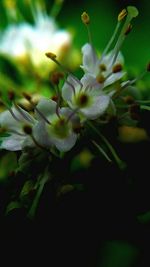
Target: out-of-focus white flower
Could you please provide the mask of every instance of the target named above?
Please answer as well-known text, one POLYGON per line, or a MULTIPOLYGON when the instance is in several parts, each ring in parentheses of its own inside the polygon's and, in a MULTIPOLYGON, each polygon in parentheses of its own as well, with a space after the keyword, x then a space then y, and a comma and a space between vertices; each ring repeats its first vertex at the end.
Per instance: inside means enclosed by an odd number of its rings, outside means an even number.
POLYGON ((15 59, 24 60, 29 59, 35 68, 40 68, 41 72, 45 69, 48 64, 49 70, 52 70, 55 66, 53 62, 48 63, 45 57, 45 52, 50 49, 53 53, 57 54, 58 58, 66 52, 66 48, 70 46, 71 41, 71 37, 70 33, 65 30, 59 30, 54 19, 50 17, 44 12, 39 9, 37 13, 38 14, 34 15, 35 21, 35 25, 28 24, 30 23, 25 22, 18 24, 9 25, 5 30, 5 31, 0 34, 0 53, 4 55, 9 56, 15 59))

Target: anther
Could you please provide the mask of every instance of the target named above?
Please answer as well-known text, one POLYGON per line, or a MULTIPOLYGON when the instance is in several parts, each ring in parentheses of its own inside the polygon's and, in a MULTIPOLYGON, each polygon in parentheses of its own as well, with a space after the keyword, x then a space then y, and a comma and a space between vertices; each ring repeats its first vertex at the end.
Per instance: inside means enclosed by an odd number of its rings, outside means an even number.
POLYGON ((28 135, 32 135, 32 127, 29 125, 27 124, 23 126, 23 131, 28 135))
POLYGON ((84 24, 87 25, 90 23, 90 19, 89 15, 85 12, 83 12, 81 16, 81 19, 84 24))
POLYGON ((57 56, 55 56, 57 55, 51 52, 46 52, 45 55, 52 60, 55 60, 57 56))
POLYGON ((97 79, 96 77, 97 82, 101 84, 105 82, 105 77, 101 74, 97 76, 97 79))
POLYGON ((22 94, 26 100, 28 100, 30 102, 32 98, 28 93, 24 92, 22 94))
POLYGON ((54 85, 58 85, 61 78, 62 80, 64 78, 64 74, 61 72, 55 72, 53 73, 52 73, 51 77, 51 81, 54 85))
POLYGON ((119 22, 123 20, 127 15, 127 11, 128 10, 124 9, 119 13, 118 18, 118 20, 119 22))
POLYGON ((124 33, 126 35, 128 35, 131 31, 133 27, 131 24, 129 24, 126 29, 124 33))
POLYGON ((9 90, 8 93, 8 97, 10 101, 13 101, 15 98, 15 92, 13 90, 9 90))
POLYGON ((100 71, 106 71, 106 69, 107 69, 105 64, 100 64, 99 67, 100 71))
POLYGON ((117 73, 121 71, 122 71, 122 66, 119 62, 118 64, 115 64, 112 69, 113 74, 114 73, 117 73))

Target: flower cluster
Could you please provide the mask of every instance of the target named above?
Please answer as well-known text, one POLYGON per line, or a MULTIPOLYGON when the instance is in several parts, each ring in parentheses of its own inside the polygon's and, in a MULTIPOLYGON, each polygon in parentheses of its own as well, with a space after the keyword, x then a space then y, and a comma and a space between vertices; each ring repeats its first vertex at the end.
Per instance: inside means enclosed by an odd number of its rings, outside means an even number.
MULTIPOLYGON (((64 152, 71 150, 80 136, 81 129, 89 122, 97 121, 102 122, 105 118, 105 122, 109 122, 109 119, 117 114, 117 110, 116 99, 120 98, 123 91, 131 86, 136 81, 121 81, 125 74, 123 67, 124 62, 123 57, 120 51, 121 46, 124 40, 131 29, 131 20, 137 16, 139 11, 134 7, 130 6, 119 14, 117 26, 114 33, 102 55, 99 58, 92 44, 91 38, 89 38, 89 42, 82 47, 83 58, 81 67, 84 72, 83 77, 79 79, 65 69, 57 59, 56 55, 49 51, 45 55, 61 67, 67 75, 61 90, 57 90, 57 96, 55 100, 45 98, 41 98, 36 106, 32 101, 32 97, 24 93, 25 98, 29 101, 34 110, 31 114, 24 110, 14 101, 12 106, 7 111, 0 113, 0 119, 1 131, 5 133, 1 138, 1 148, 13 151, 21 150, 27 147, 32 147, 36 146, 42 149, 51 150, 55 148, 59 151, 64 152), (119 32, 119 36, 113 48, 110 48, 119 32)), ((85 11, 81 17, 89 32, 89 28, 90 18, 85 11)), ((38 17, 38 23, 49 23, 46 17, 38 17)), ((31 34, 34 41, 38 45, 36 37, 31 34)), ((42 37, 42 46, 46 43, 42 37)), ((44 35, 47 39, 47 32, 43 32, 44 35)), ((58 78, 57 87, 59 82, 59 77, 54 78, 58 78)))

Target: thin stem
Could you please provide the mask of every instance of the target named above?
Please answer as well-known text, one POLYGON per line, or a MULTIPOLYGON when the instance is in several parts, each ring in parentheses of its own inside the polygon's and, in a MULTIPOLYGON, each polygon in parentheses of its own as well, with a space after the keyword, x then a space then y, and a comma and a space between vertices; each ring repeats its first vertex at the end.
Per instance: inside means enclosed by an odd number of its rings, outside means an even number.
POLYGON ((103 148, 99 145, 93 140, 92 141, 92 142, 98 149, 101 153, 108 161, 108 162, 112 163, 112 161, 106 153, 103 148))
POLYGON ((51 10, 50 12, 50 16, 56 18, 60 12, 61 11, 64 0, 55 0, 51 10))
POLYGON ((102 140, 106 145, 112 154, 114 158, 120 169, 124 169, 126 166, 126 165, 119 157, 113 147, 109 142, 96 128, 91 122, 88 122, 88 125, 93 129, 96 134, 97 132, 97 134, 102 140))
POLYGON ((102 61, 104 56, 107 54, 111 46, 114 41, 117 34, 120 26, 120 22, 118 22, 116 26, 115 30, 112 36, 105 49, 104 50, 103 54, 102 52, 101 60, 99 61, 102 61))
POLYGON ((46 169, 44 174, 43 176, 41 175, 40 181, 38 187, 35 197, 28 213, 28 217, 31 219, 34 219, 35 215, 39 202, 41 195, 43 191, 44 187, 46 183, 50 178, 50 176, 47 169, 46 169))

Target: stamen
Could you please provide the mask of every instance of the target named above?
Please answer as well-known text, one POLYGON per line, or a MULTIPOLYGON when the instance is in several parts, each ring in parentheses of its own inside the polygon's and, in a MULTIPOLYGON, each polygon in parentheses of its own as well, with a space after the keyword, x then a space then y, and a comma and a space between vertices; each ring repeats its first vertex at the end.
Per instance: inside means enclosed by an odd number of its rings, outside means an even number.
POLYGON ((23 129, 25 133, 31 137, 36 146, 43 150, 47 150, 46 151, 48 150, 40 144, 38 142, 35 138, 32 132, 32 127, 29 125, 24 125, 23 129))
POLYGON ((118 33, 120 26, 121 22, 127 15, 127 11, 128 10, 124 9, 119 13, 118 18, 118 22, 115 29, 113 34, 104 51, 102 54, 100 62, 101 60, 102 62, 102 60, 106 54, 107 54, 110 49, 111 45, 112 45, 118 33))
POLYGON ((83 86, 81 82, 68 70, 67 70, 65 66, 60 63, 56 58, 57 56, 54 54, 50 52, 45 53, 46 56, 57 64, 67 75, 69 75, 79 83, 77 84, 80 84, 81 88, 83 86))
POLYGON ((70 82, 66 80, 66 82, 71 88, 74 94, 74 97, 76 95, 75 88, 70 82))
POLYGON ((118 17, 118 21, 122 21, 127 15, 127 11, 128 10, 124 9, 119 13, 118 17))
POLYGON ((15 92, 13 90, 9 90, 8 93, 8 97, 10 101, 13 101, 15 98, 15 92))
POLYGON ((64 0, 54 0, 54 3, 50 12, 50 16, 56 18, 60 12, 63 4, 64 2, 64 0))
POLYGON ((25 99, 29 101, 29 102, 35 110, 41 117, 46 123, 51 124, 51 123, 44 115, 36 106, 32 101, 32 100, 31 96, 25 93, 23 93, 23 95, 25 98, 25 99))
POLYGON ((20 118, 19 120, 14 113, 11 108, 7 107, 8 111, 10 112, 12 116, 16 121, 20 122, 20 118))
POLYGON ((105 79, 104 75, 100 74, 96 77, 97 82, 101 84, 104 83, 106 79, 105 79))
POLYGON ((93 45, 91 32, 90 29, 90 25, 89 27, 90 23, 90 19, 89 15, 85 12, 83 12, 81 16, 81 19, 84 24, 85 25, 87 29, 89 42, 91 46, 92 50, 92 55, 94 63, 96 60, 96 56, 93 45))
POLYGON ((32 133, 32 127, 29 125, 27 124, 23 126, 23 130, 27 135, 31 135, 32 133))
POLYGON ((100 64, 99 67, 100 71, 103 72, 107 70, 106 65, 104 64, 100 64))
POLYGON ((83 12, 81 16, 82 22, 86 25, 88 25, 90 23, 90 19, 89 15, 85 12, 83 12))
POLYGON ((112 71, 113 73, 117 73, 122 71, 122 66, 119 62, 118 64, 114 65, 112 71))
POLYGON ((74 109, 72 113, 69 115, 66 121, 67 124, 72 118, 79 110, 79 108, 75 108, 77 109, 74 109))
POLYGON ((133 18, 134 18, 138 15, 138 11, 135 7, 131 6, 128 6, 127 8, 128 14, 126 18, 126 20, 122 29, 120 35, 113 51, 114 57, 113 55, 112 66, 113 66, 117 58, 119 51, 126 36, 126 34, 125 33, 128 27, 128 26, 133 18))
POLYGON ((124 34, 127 35, 130 33, 133 27, 130 23, 127 28, 128 29, 126 29, 124 34))
POLYGON ((32 118, 31 120, 22 110, 14 101, 14 105, 15 107, 25 120, 28 120, 26 121, 32 122, 32 118))

